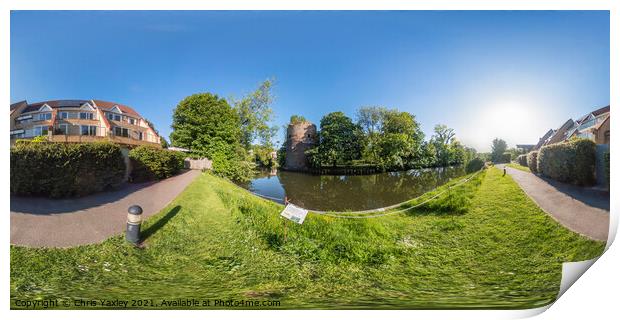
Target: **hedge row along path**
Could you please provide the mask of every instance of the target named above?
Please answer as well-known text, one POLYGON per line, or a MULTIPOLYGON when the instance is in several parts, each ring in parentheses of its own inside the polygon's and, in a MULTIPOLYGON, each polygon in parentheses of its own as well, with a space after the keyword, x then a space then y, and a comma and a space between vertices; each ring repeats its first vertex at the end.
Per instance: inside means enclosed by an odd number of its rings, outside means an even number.
POLYGON ((536 175, 502 165, 496 165, 501 169, 505 167, 507 171, 524 191, 540 208, 565 227, 570 230, 595 240, 607 241, 609 228, 609 193, 592 189, 573 186, 557 182, 547 181, 536 175))
POLYGON ((126 184, 119 190, 100 193, 79 198, 63 199, 53 199, 11 196, 10 233, 10 244, 32 247, 68 247, 101 242, 112 236, 123 232, 126 225, 128 207, 135 204, 139 205, 144 209, 143 218, 156 214, 180 194, 195 178, 201 174, 201 170, 191 170, 176 176, 157 182, 134 184, 126 184))

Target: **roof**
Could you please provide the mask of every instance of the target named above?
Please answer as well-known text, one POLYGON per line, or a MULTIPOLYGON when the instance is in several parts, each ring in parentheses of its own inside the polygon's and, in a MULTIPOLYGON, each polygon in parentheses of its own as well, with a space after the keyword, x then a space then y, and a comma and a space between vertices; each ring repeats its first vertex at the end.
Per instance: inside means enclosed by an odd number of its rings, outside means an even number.
POLYGON ((39 110, 42 106, 46 104, 52 108, 69 107, 79 107, 85 103, 90 102, 87 100, 50 100, 48 101, 44 101, 30 104, 24 109, 23 113, 30 112, 39 110))
POLYGON ((142 117, 135 110, 130 107, 129 106, 113 102, 106 101, 100 100, 93 100, 94 102, 97 106, 107 110, 114 108, 114 106, 118 106, 122 113, 131 115, 139 117, 142 117))
MULTIPOLYGON (((30 112, 39 110, 42 106, 46 104, 53 108, 60 108, 65 107, 74 108, 78 108, 86 103, 90 103, 91 100, 85 100, 73 99, 71 100, 52 100, 39 102, 30 104, 24 109, 23 113, 30 112)), ((120 109, 122 113, 135 116, 141 118, 140 114, 136 112, 133 108, 129 107, 129 106, 118 103, 101 100, 92 100, 96 105, 101 108, 105 110, 109 110, 116 106, 120 109)), ((11 104, 11 109, 15 108, 11 104)))
POLYGON ((611 112, 610 111, 610 105, 603 107, 593 111, 579 118, 576 122, 580 124, 587 119, 590 115, 591 114, 595 117, 596 117, 603 114, 611 112))
POLYGON ((10 105, 10 109, 11 115, 13 111, 21 105, 26 104, 28 103, 26 102, 28 101, 24 100, 22 101, 21 101, 14 103, 10 105))

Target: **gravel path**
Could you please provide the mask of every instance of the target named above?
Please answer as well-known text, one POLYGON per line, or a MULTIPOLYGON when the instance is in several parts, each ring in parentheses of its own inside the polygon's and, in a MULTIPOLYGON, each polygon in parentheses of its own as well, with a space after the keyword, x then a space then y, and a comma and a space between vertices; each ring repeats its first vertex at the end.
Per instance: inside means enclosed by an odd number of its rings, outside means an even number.
POLYGON ((10 230, 11 244, 33 247, 68 247, 87 244, 99 243, 112 236, 124 232, 128 207, 134 204, 140 205, 144 210, 143 217, 148 217, 157 213, 179 195, 195 178, 202 173, 198 170, 191 170, 179 175, 154 183, 127 184, 119 190, 100 193, 80 198, 53 200, 55 199, 11 196, 10 230))
MULTIPOLYGON (((507 167, 507 171, 523 190, 531 198, 548 214, 565 227, 575 232, 595 240, 608 241, 609 223, 609 211, 610 197, 608 192, 589 188, 582 188, 545 179, 531 173, 507 167)), ((497 165, 498 168, 503 169, 504 165, 497 165)))

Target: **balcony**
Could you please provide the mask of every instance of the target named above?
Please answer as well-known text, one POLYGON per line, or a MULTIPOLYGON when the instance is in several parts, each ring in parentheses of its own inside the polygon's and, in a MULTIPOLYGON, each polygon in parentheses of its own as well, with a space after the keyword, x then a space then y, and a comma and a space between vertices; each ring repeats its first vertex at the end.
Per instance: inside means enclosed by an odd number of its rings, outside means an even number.
POLYGON ((114 130, 104 127, 88 125, 76 125, 62 124, 60 125, 55 125, 52 131, 46 129, 40 132, 36 132, 32 129, 26 130, 23 137, 17 137, 11 136, 11 144, 18 139, 28 139, 40 135, 47 136, 49 141, 53 142, 74 143, 80 143, 100 141, 109 141, 125 145, 149 145, 159 147, 161 146, 156 137, 145 132, 141 134, 137 131, 131 130, 114 130))

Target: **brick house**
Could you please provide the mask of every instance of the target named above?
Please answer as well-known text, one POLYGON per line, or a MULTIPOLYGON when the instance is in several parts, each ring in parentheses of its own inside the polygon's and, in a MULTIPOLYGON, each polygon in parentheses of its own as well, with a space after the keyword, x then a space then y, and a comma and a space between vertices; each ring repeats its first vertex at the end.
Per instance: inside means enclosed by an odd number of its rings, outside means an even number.
POLYGON ((49 141, 60 142, 90 142, 100 140, 109 140, 126 146, 151 145, 160 147, 160 138, 154 130, 142 116, 129 106, 117 103, 99 100, 52 100, 29 104, 26 100, 19 102, 10 105, 10 130, 11 146, 18 139, 28 139, 40 136, 47 136, 49 141))

